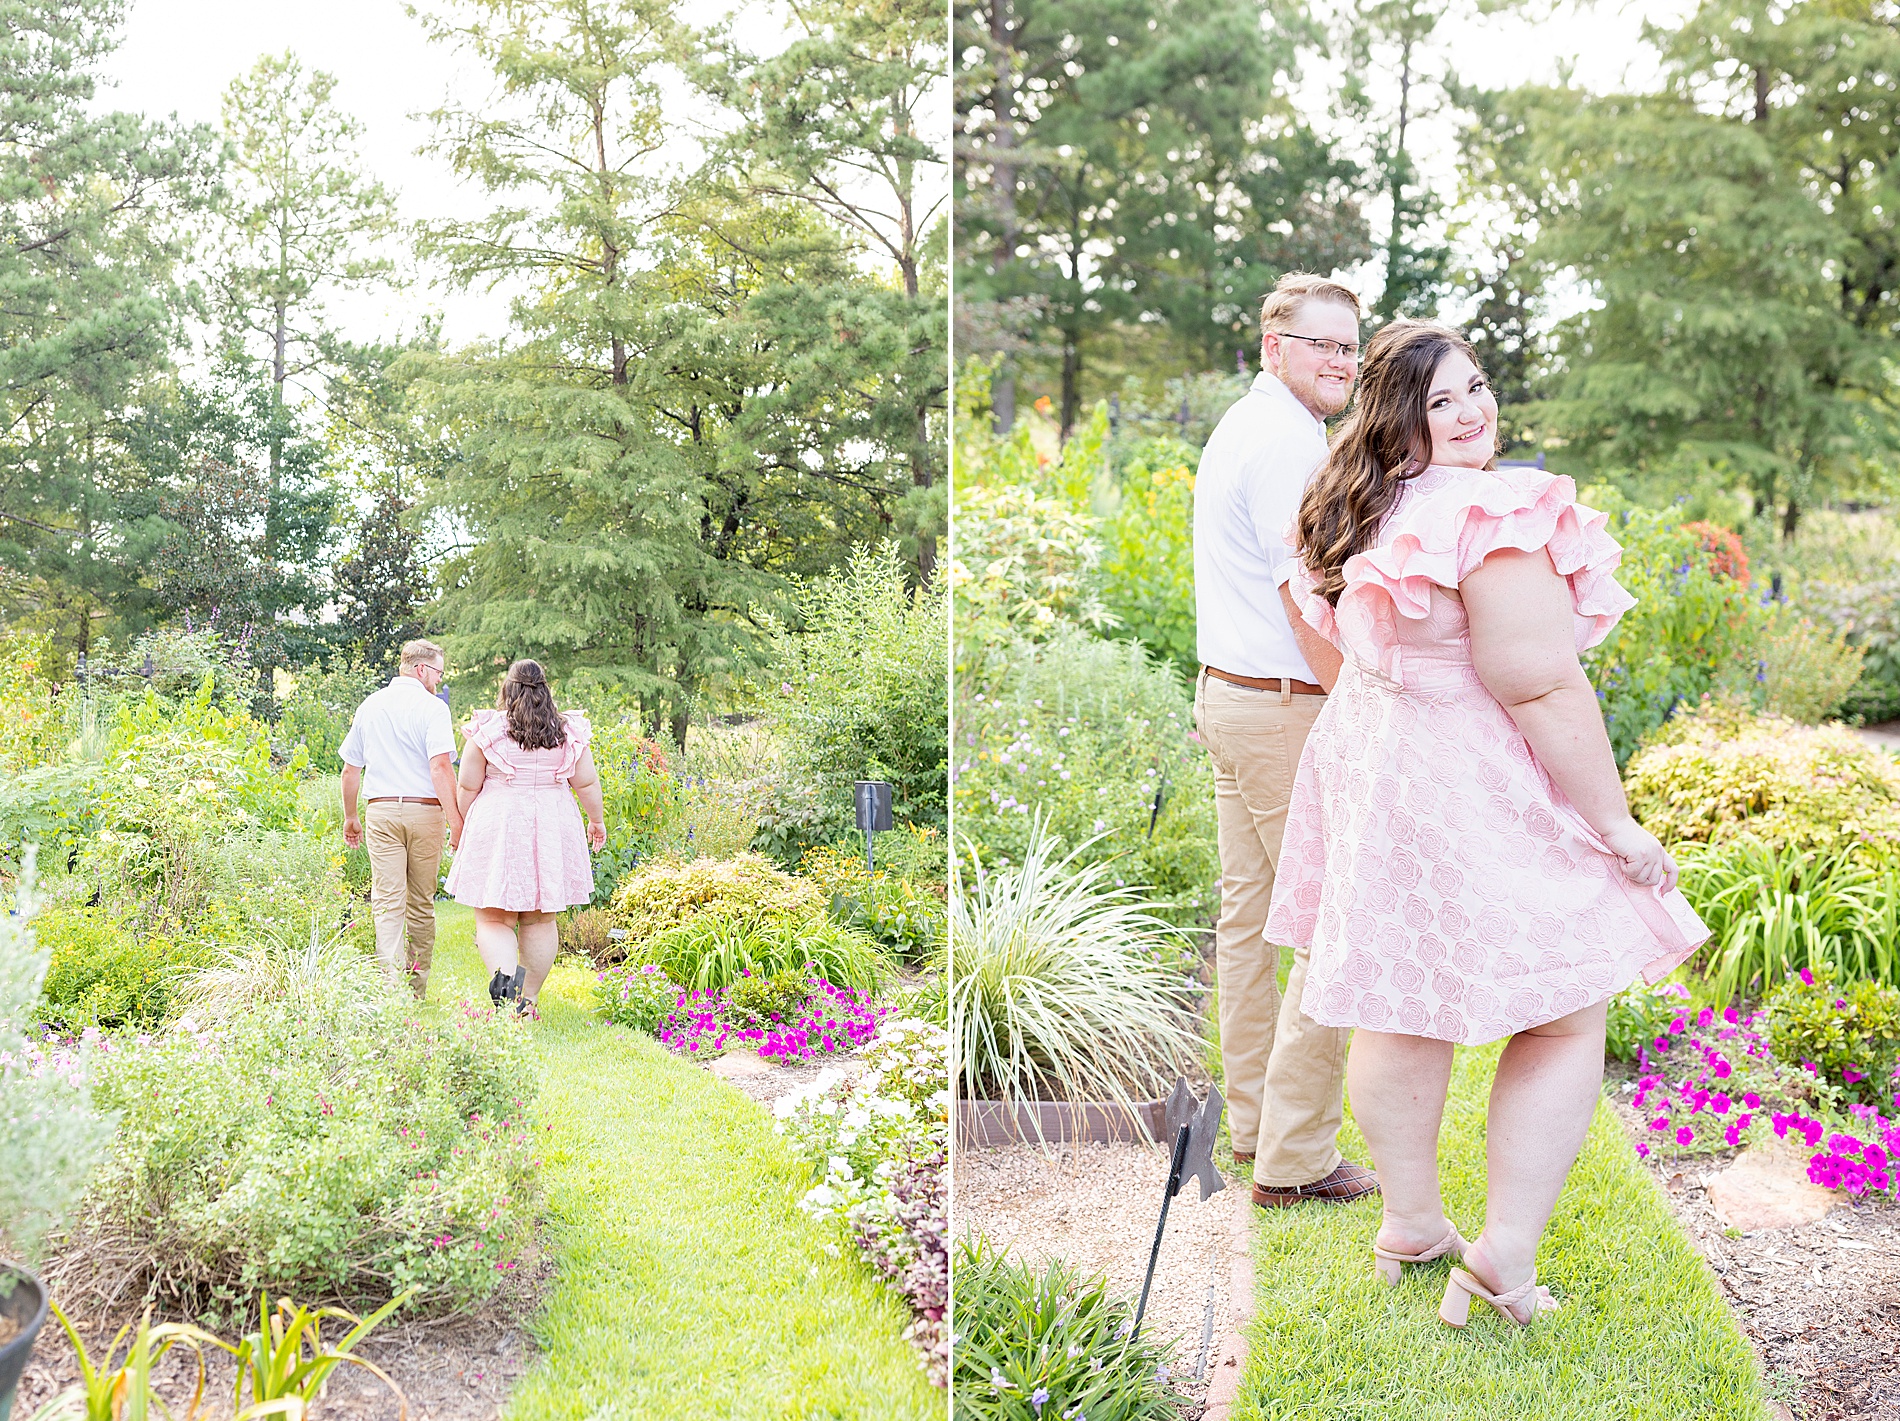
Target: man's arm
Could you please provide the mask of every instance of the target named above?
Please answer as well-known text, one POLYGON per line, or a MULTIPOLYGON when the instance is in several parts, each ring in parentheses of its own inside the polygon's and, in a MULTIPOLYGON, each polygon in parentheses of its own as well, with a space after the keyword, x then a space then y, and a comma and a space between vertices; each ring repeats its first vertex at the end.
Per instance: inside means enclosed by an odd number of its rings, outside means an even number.
POLYGON ((344 816, 344 837, 346 846, 352 849, 360 845, 363 839, 363 832, 358 813, 358 802, 362 773, 362 767, 346 762, 342 766, 341 793, 344 816))
POLYGON ((1340 651, 1316 631, 1302 616, 1287 584, 1282 582, 1278 590, 1299 650, 1314 676, 1314 681, 1330 694, 1335 685, 1344 660, 1340 651))
POLYGON ((451 845, 458 844, 464 826, 464 816, 458 802, 455 773, 451 766, 449 753, 441 753, 432 756, 429 763, 432 784, 449 823, 451 845))

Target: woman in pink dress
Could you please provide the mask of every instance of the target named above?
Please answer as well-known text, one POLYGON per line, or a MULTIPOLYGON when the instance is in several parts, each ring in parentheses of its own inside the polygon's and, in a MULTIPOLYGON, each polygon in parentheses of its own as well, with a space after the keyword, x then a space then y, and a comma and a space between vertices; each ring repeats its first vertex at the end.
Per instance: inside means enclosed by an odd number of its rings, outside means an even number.
POLYGON ((493 971, 488 991, 497 1006, 512 999, 520 1012, 530 1011, 558 950, 557 912, 590 900, 594 887, 589 851, 605 844, 603 793, 588 747, 591 731, 582 712, 558 712, 539 663, 523 659, 511 664, 499 691, 497 709, 474 712, 468 727, 458 783, 458 799, 465 821, 445 887, 457 901, 476 908, 476 944, 484 964, 493 971), (576 797, 588 811, 585 832, 576 797))
POLYGON ((1622 555, 1601 514, 1577 503, 1571 479, 1528 469, 1495 470, 1496 403, 1467 341, 1442 326, 1402 321, 1385 326, 1368 344, 1356 407, 1305 494, 1296 523, 1302 564, 1290 584, 1305 618, 1342 650, 1345 663, 1298 766, 1266 937, 1312 953, 1301 1009, 1321 1024, 1355 1028, 1347 1069, 1351 1105, 1377 1167, 1385 1207, 1374 1250, 1380 1272, 1396 1283, 1402 1264, 1458 1253, 1439 1315, 1462 1327, 1474 1296, 1520 1325, 1558 1304, 1536 1281, 1536 1250, 1599 1100, 1607 999, 1640 976, 1654 982, 1689 956, 1708 932, 1676 888, 1674 861, 1630 815, 1594 692, 1578 661, 1634 602, 1613 576, 1622 555), (1469 1245, 1445 1217, 1435 1161, 1454 1048, 1506 1038, 1488 1103, 1486 1227, 1469 1245))

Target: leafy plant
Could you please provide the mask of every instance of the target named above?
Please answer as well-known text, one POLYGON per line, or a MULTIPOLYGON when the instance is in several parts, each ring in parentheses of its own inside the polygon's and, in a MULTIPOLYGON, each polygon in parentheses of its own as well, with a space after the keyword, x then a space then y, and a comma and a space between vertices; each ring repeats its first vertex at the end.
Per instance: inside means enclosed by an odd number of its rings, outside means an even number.
POLYGON ((183 974, 206 962, 211 949, 200 943, 178 941, 161 934, 139 935, 109 907, 63 906, 42 914, 35 931, 52 956, 44 988, 44 1020, 73 1034, 88 1026, 156 1028, 169 1013, 175 987, 183 974))
POLYGON ((341 774, 340 750, 358 706, 387 681, 385 676, 356 659, 339 660, 327 668, 312 665, 296 673, 294 687, 281 704, 275 737, 287 755, 297 747, 302 747, 312 768, 323 774, 341 774))
POLYGON ((173 1323, 152 1326, 149 1305, 135 1329, 130 1323, 119 1330, 102 1359, 94 1363, 77 1331, 55 1303, 48 1307, 67 1335, 80 1371, 81 1382, 36 1411, 30 1421, 143 1421, 155 1408, 169 1417, 172 1411, 159 1400, 153 1387, 153 1369, 175 1346, 184 1345, 197 1355, 197 1381, 186 1416, 195 1416, 203 1394, 205 1379, 203 1346, 220 1345, 215 1337, 194 1325, 173 1323), (124 1357, 115 1364, 122 1343, 127 1348, 124 1357))
POLYGON ((1667 984, 1649 985, 1639 980, 1610 999, 1607 1010, 1606 1031, 1606 1054, 1615 1059, 1632 1060, 1682 1011, 1681 988, 1667 984))
POLYGON ((727 998, 733 1020, 745 1026, 762 1027, 787 1021, 795 1017, 810 1002, 811 990, 802 971, 787 971, 771 976, 745 975, 728 987, 727 998))
POLYGON ((1769 994, 1764 1004, 1769 1044, 1784 1062, 1817 1068, 1824 1079, 1839 1084, 1847 1097, 1866 1105, 1885 1106, 1893 1101, 1895 1068, 1900 1065, 1900 988, 1869 981, 1842 983, 1826 968, 1792 976, 1769 994))
POLYGON ((1173 669, 1155 664, 1141 648, 1070 631, 1039 645, 1015 644, 992 677, 960 678, 954 784, 959 831, 986 865, 1006 867, 1023 861, 1036 817, 1078 850, 1080 862, 1113 863, 1110 881, 1150 885, 1156 913, 1182 925, 1211 920, 1217 903, 1218 862, 1215 846, 1213 775, 1208 757, 1194 736, 1189 697, 1173 669))
POLYGON ((805 917, 734 917, 704 912, 645 940, 638 949, 639 960, 660 965, 671 979, 690 989, 731 988, 747 976, 776 977, 784 973, 821 976, 832 982, 864 990, 876 989, 891 976, 891 962, 871 939, 816 912, 805 917))
POLYGON ((1677 845, 1683 891, 1712 932, 1695 959, 1717 1001, 1764 991, 1801 969, 1838 971, 1842 976, 1892 983, 1900 969, 1900 865, 1867 863, 1850 854, 1828 854, 1791 845, 1777 847, 1748 836, 1712 846, 1677 845))
POLYGON ((954 1262, 953 1331, 953 1391, 958 1421, 1040 1421, 1065 1415, 1099 1421, 1175 1421, 1179 1398, 1168 1385, 1171 1347, 1133 1332, 1133 1306, 1109 1296, 1105 1276, 1082 1280, 1060 1259, 1052 1260, 1041 1274, 980 1238, 960 1242, 954 1262))
POLYGON ((668 978, 663 968, 653 964, 621 963, 601 971, 597 976, 596 995, 604 1020, 653 1035, 681 1001, 683 991, 668 978))
POLYGON ((1842 628, 1817 622, 1782 604, 1767 608, 1757 631, 1755 646, 1763 683, 1762 704, 1766 710, 1803 724, 1816 724, 1837 712, 1862 677, 1864 651, 1848 642, 1842 628))
POLYGON ((1018 868, 987 869, 972 855, 972 882, 952 881, 950 941, 956 971, 948 991, 959 1097, 968 1099, 1132 1102, 1165 1094, 1183 1063, 1201 1054, 1200 1018, 1192 1005, 1197 986, 1180 971, 1180 933, 1151 912, 1141 890, 1107 884, 1105 865, 1080 863, 1077 850, 1058 860, 1056 840, 1038 823, 1018 868))
POLYGON ((581 908, 571 910, 558 918, 559 950, 591 962, 605 960, 616 952, 616 943, 611 935, 616 929, 615 919, 610 912, 600 909, 581 908))
POLYGON ((364 1318, 339 1307, 308 1308, 280 1298, 273 1310, 268 1291, 259 1293, 259 1329, 246 1335, 236 1347, 227 1347, 236 1360, 233 1400, 235 1421, 273 1416, 302 1421, 319 1398, 330 1375, 341 1365, 357 1366, 378 1377, 397 1398, 399 1418, 407 1417, 407 1401, 399 1386, 381 1368, 352 1352, 355 1345, 393 1312, 413 1299, 418 1290, 412 1286, 364 1318), (349 1324, 349 1331, 334 1345, 325 1345, 320 1331, 326 1320, 349 1324))
MULTIPOLYGON (((818 846, 804 852, 800 870, 828 896, 832 914, 839 922, 864 932, 908 961, 920 961, 941 944, 946 923, 943 899, 930 885, 921 887, 899 868, 865 869, 861 854, 848 846, 818 846)), ((913 833, 884 836, 902 846, 920 845, 935 849, 933 867, 943 866, 941 841, 935 831, 908 826, 913 833)))
POLYGON ((1108 550, 1100 570, 1103 600, 1119 624, 1115 634, 1132 637, 1191 680, 1198 670, 1196 606, 1194 597, 1193 510, 1195 475, 1191 466, 1194 451, 1174 441, 1130 462, 1122 472, 1116 509, 1104 521, 1101 534, 1108 550))

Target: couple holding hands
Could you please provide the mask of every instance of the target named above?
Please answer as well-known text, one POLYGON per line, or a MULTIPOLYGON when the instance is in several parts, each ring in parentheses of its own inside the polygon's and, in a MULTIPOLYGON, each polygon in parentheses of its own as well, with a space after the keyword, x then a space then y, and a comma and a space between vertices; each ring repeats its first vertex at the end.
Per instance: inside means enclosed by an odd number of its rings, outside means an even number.
POLYGON ((1630 815, 1594 692, 1578 660, 1635 602, 1613 577, 1622 551, 1567 477, 1496 465, 1496 402, 1467 340, 1439 324, 1394 320, 1360 349, 1356 296, 1327 279, 1286 276, 1262 305, 1263 371, 1210 437, 1198 471, 1194 528, 1199 650, 1195 720, 1216 772, 1222 905, 1216 935, 1221 1040, 1233 1143, 1263 1207, 1384 1195, 1374 1263, 1395 1284, 1403 1265, 1456 1255, 1439 1316, 1462 1327, 1475 1297, 1520 1326, 1559 1304, 1536 1280, 1537 1246, 1592 1118, 1600 1090, 1607 1000, 1640 976, 1654 982, 1688 957, 1708 933, 1677 888, 1673 859, 1630 815), (1443 1211, 1436 1152, 1455 1046, 1507 1039, 1489 1095, 1485 1227, 1469 1242, 1443 1211), (1344 1161, 1336 1145, 1345 1089, 1377 1172, 1344 1161), (1281 945, 1294 950, 1284 999, 1276 981, 1281 945), (1345 408, 1358 400, 1329 444, 1324 421, 1345 408))
POLYGON ((557 912, 590 901, 594 885, 589 853, 605 843, 603 793, 589 748, 591 730, 583 712, 558 710, 540 664, 526 659, 513 662, 502 680, 495 709, 476 711, 469 720, 458 774, 450 710, 438 694, 447 670, 442 649, 429 641, 404 643, 398 676, 359 705, 341 750, 345 843, 367 844, 371 865, 370 899, 379 961, 393 984, 406 979, 418 999, 425 995, 435 936, 434 901, 445 830, 455 854, 444 888, 451 897, 476 909, 476 947, 491 974, 490 999, 529 1013, 558 952, 557 912), (359 819, 358 794, 367 801, 359 819))

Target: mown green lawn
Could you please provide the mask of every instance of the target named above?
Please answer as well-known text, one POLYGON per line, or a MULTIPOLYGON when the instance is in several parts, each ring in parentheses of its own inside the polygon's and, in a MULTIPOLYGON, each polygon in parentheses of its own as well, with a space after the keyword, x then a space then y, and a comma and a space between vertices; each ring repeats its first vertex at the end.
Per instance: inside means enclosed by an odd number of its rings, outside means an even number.
MULTIPOLYGON (((810 1173, 783 1148, 764 1110, 637 1033, 600 1024, 589 1012, 591 977, 564 959, 543 990, 538 1030, 544 1074, 540 1101, 548 1232, 557 1274, 532 1329, 542 1353, 506 1404, 505 1421, 575 1418, 610 1421, 730 1418, 734 1421, 901 1421, 943 1417, 946 1406, 901 1335, 909 1313, 854 1256, 829 1257, 830 1235, 796 1210, 810 1173)), ((470 910, 442 904, 432 999, 485 998, 485 974, 474 951, 470 910)))
MULTIPOLYGON (((1255 1211, 1256 1318, 1251 1327, 1236 1421, 1450 1421, 1764 1421, 1767 1405, 1757 1362, 1706 1268, 1636 1158, 1609 1107, 1603 1104, 1544 1241, 1539 1276, 1566 1307, 1520 1332, 1479 1304, 1463 1333, 1443 1325, 1435 1315, 1449 1264, 1407 1269, 1403 1286, 1391 1291, 1372 1274, 1370 1247, 1379 1219, 1378 1201, 1255 1211)), ((1467 1238, 1478 1236, 1484 1209, 1484 1104, 1499 1048, 1459 1050, 1440 1155, 1447 1210, 1467 1238)), ((1370 1162, 1350 1117, 1341 1144, 1349 1159, 1370 1162)))

